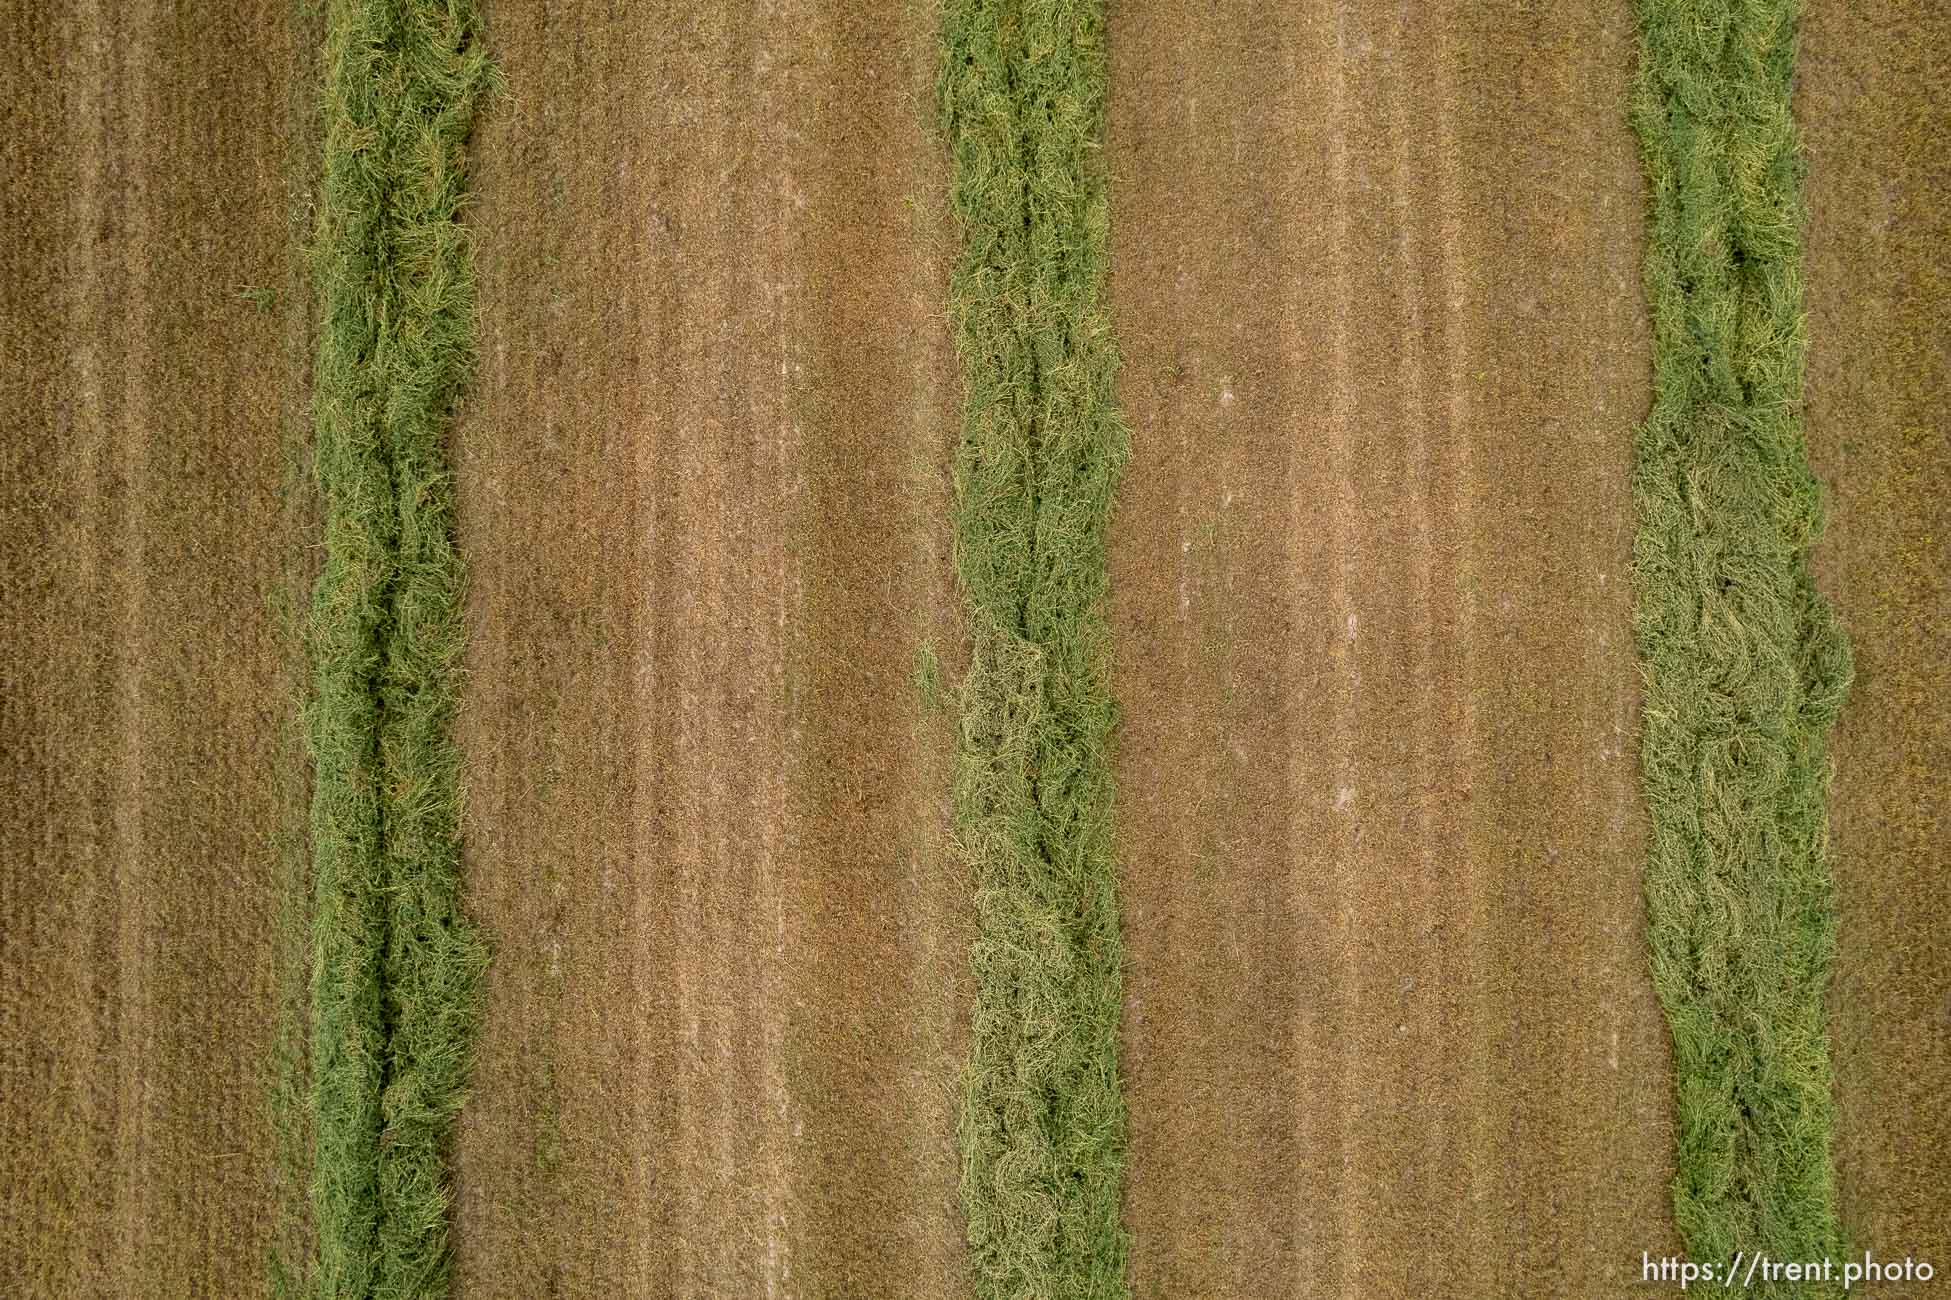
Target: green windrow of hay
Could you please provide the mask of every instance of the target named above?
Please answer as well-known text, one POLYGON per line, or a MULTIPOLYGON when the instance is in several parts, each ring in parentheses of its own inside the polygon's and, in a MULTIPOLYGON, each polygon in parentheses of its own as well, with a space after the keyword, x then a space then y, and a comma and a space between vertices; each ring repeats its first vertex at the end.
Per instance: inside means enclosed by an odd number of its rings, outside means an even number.
POLYGON ((1127 1133, 1118 1057, 1122 954, 1111 832, 1111 742, 1117 714, 1109 692, 1105 535, 1129 440, 1113 400, 1116 357, 1102 300, 1108 230, 1098 146, 1107 93, 1103 17, 1098 0, 948 0, 943 17, 939 102, 954 161, 952 200, 963 238, 949 293, 967 397, 955 475, 954 549, 974 650, 961 691, 955 810, 957 846, 974 875, 977 924, 973 1040, 959 1125, 962 1197, 978 1297, 1113 1297, 1127 1294, 1127 1240, 1119 1218, 1127 1133))
POLYGON ((485 947, 461 917, 458 845, 458 757, 450 733, 461 639, 461 571, 452 536, 452 497, 441 440, 473 356, 473 296, 467 240, 460 222, 465 141, 489 75, 473 5, 463 0, 333 0, 326 17, 324 172, 313 266, 321 317, 315 391, 317 479, 324 505, 326 550, 309 627, 315 679, 306 724, 313 759, 312 1068, 315 1138, 311 1199, 318 1244, 314 1287, 321 1298, 443 1295, 447 1276, 447 1132, 461 1102, 485 947))
MULTIPOLYGON (((1807 461, 1800 420, 1804 356, 1801 165, 1790 110, 1796 0, 1639 0, 1642 62, 1632 108, 1651 188, 1650 233, 1645 276, 1655 331, 1655 402, 1636 442, 1636 635, 1646 678, 1642 764, 1653 829, 1646 884, 1655 983, 1672 1028, 1677 1097, 1676 1217, 1691 1258, 1723 1267, 1738 1250, 1798 1261, 1842 1254, 1831 1149, 1833 1105, 1823 1006, 1837 919, 1826 849, 1827 734, 1852 680, 1849 644, 1811 581, 1807 555, 1822 526, 1821 493, 1807 461)), ((1753 1295, 1829 1295, 1821 1286, 1777 1283, 1753 1295)))

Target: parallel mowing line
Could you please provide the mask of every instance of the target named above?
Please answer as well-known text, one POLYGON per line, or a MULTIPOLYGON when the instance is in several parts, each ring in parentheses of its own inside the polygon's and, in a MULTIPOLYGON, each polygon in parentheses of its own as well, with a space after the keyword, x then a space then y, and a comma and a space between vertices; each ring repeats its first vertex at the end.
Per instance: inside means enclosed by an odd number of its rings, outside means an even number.
MULTIPOLYGON (((1852 678, 1848 642, 1812 585, 1806 555, 1821 528, 1820 493, 1807 461, 1800 425, 1803 367, 1801 167, 1789 108, 1796 0, 1639 0, 1642 62, 1632 108, 1652 192, 1645 282, 1655 325, 1656 400, 1636 444, 1636 634, 1646 679, 1642 764, 1653 829, 1646 884, 1655 981, 1673 1033, 1679 1130, 1675 1210, 1690 1257, 1722 1266, 1739 1250, 1798 1261, 1842 1253, 1830 1146, 1834 1114, 1822 1002, 1834 944, 1835 909, 1826 853, 1827 734, 1852 678)), ((1780 1283, 1753 1295, 1830 1295, 1832 1290, 1780 1283)))
POLYGON ((316 1134, 312 1195, 318 1238, 316 1293, 328 1299, 443 1295, 448 1272, 445 1143, 464 1083, 484 949, 459 912, 458 759, 449 731, 462 629, 443 430, 472 358, 472 287, 465 234, 459 224, 465 140, 489 74, 468 0, 333 0, 327 15, 324 180, 314 268, 323 313, 316 381, 317 473, 326 512, 326 553, 313 607, 314 692, 306 727, 314 759, 313 1066, 316 1134))
POLYGON ((1111 738, 1117 715, 1109 691, 1104 538, 1128 439, 1114 403, 1115 354, 1101 300, 1107 241, 1105 186, 1095 157, 1106 103, 1103 17, 1098 0, 947 0, 938 91, 955 170, 952 198, 963 236, 950 294, 967 396, 956 470, 956 557, 974 648, 960 696, 960 740, 955 791, 957 843, 976 881, 975 1016, 961 1121, 962 1193, 978 1297, 1124 1297, 1128 1244, 1119 1217, 1127 1128, 1117 1059, 1122 957, 1111 829, 1111 738))

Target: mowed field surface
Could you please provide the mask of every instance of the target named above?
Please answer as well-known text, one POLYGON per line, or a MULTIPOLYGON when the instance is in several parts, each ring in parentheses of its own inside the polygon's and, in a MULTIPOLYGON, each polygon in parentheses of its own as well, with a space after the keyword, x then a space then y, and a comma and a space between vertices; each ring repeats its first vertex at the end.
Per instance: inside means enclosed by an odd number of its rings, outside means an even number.
POLYGON ((0 784, 0 1293, 14 1298, 259 1294, 278 1195, 277 1129, 271 1118, 276 900, 304 814, 291 659, 279 635, 281 596, 304 563, 304 493, 284 490, 288 403, 303 386, 285 360, 304 353, 292 240, 292 103, 305 41, 283 3, 235 4, 218 11, 144 3, 9 6, 0 26, 4 241, 0 241, 0 496, 0 641, 4 641, 0 784))
POLYGON ((1635 52, 1627 3, 1520 13, 1406 1, 1398 4, 1197 7, 1125 2, 1111 9, 1113 291, 1134 449, 1112 542, 1123 730, 1119 791, 1126 909, 1134 1292, 1140 1297, 1634 1294, 1643 1250, 1672 1254, 1669 1064, 1665 1029, 1646 974, 1635 664, 1630 623, 1630 433, 1650 399, 1649 340, 1639 283, 1643 199, 1636 152, 1621 112, 1635 52))
POLYGON ((1804 23, 1796 110, 1810 159, 1808 259, 1809 359, 1807 428, 1813 465, 1830 486, 1829 527, 1816 567, 1852 637, 1857 678, 1835 730, 1832 841, 1840 907, 1839 949, 1831 1000, 1838 1097, 1838 1177, 1844 1226, 1856 1249, 1929 1260, 1940 1270, 1938 1282, 1885 1285, 1872 1294, 1918 1298, 1941 1292, 1951 1251, 1951 926, 1951 718, 1943 706, 1951 684, 1951 341, 1945 310, 1951 295, 1951 161, 1940 143, 1951 130, 1951 22, 1906 4, 1812 4, 1804 23))
MULTIPOLYGON (((1138 1298, 1637 1296, 1640 1253, 1674 1254, 1669 1040, 1647 975, 1630 570, 1632 431, 1650 402, 1650 342, 1640 281, 1645 195, 1624 108, 1635 55, 1631 4, 1109 2, 1111 302, 1132 451, 1110 537, 1126 1000, 1131 1279, 1138 1298)), ((469 634, 461 724, 468 902, 492 948, 473 1085, 455 1137, 455 1293, 462 1297, 966 1297, 954 1122, 970 1012, 968 886, 949 841, 954 709, 916 684, 929 646, 951 688, 965 658, 949 553, 950 471, 962 397, 945 304, 955 241, 934 94, 939 16, 929 3, 799 0, 748 5, 483 2, 486 40, 506 87, 488 102, 470 157, 481 362, 452 439, 469 634)), ((209 10, 15 5, 0 22, 0 213, 0 560, 0 1140, 0 1295, 264 1295, 264 1252, 291 1222, 274 1088, 278 973, 306 967, 276 936, 306 816, 294 701, 306 674, 279 609, 304 609, 319 525, 299 470, 310 340, 294 240, 308 237, 312 19, 240 0, 209 10)), ((1833 839, 1843 913, 1835 995, 1842 1205, 1854 1245, 1951 1264, 1951 951, 1946 938, 1947 411, 1945 166, 1951 27, 1896 1, 1811 0, 1797 107, 1811 159, 1809 440, 1834 498, 1817 570, 1854 637, 1859 680, 1837 728, 1833 839)))
POLYGON ((473 902, 494 949, 476 1080, 458 1146, 457 1289, 460 1296, 955 1296, 965 1290, 955 1201, 954 1106, 966 1024, 967 900, 946 852, 952 731, 912 685, 917 647, 929 639, 953 660, 946 476, 960 401, 948 325, 946 159, 932 124, 933 14, 864 4, 535 6, 486 4, 490 46, 509 86, 476 139, 482 371, 456 437, 461 534, 473 577, 465 728, 466 862, 473 902))

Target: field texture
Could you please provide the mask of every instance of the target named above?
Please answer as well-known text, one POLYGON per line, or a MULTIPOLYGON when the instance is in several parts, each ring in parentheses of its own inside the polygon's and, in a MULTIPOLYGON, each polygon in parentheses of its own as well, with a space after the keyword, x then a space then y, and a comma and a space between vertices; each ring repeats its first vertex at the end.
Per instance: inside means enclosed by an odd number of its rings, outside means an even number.
MULTIPOLYGON (((1951 157, 1928 143, 1951 133, 1951 22, 1910 4, 1809 4, 1803 22, 1794 112, 1809 156, 1807 435, 1815 468, 1829 485, 1829 529, 1815 559, 1818 584, 1831 593, 1852 641, 1857 676, 1834 733, 1830 844, 1840 911, 1830 1013, 1838 1108, 1836 1158, 1843 1231, 1855 1248, 1939 1262, 1951 1257, 1951 1000, 1951 849, 1951 718, 1942 707, 1951 667, 1951 332, 1945 329, 1945 304, 1951 291, 1951 218, 1939 198, 1951 190, 1951 157)), ((1947 1287, 1942 1265, 1936 1283, 1887 1284, 1872 1294, 1925 1299, 1947 1287)))
POLYGON ((458 436, 457 484, 470 583, 464 841, 472 899, 493 947, 478 1067, 458 1146, 456 1294, 467 1296, 954 1296, 967 1293, 956 1192, 955 1115, 967 1020, 968 895, 947 858, 954 729, 913 687, 918 646, 958 661, 948 542, 949 473, 959 400, 945 303, 953 236, 933 101, 937 31, 932 14, 861 5, 530 7, 490 2, 483 14, 506 90, 476 138, 482 369, 458 436))
POLYGON ((1520 15, 1472 5, 1300 6, 1268 25, 1244 8, 1203 24, 1190 6, 1125 4, 1111 16, 1112 293, 1134 449, 1112 536, 1113 629, 1121 707, 1120 842, 1125 878, 1133 1277, 1136 1295, 1637 1295, 1641 1251, 1676 1252, 1666 1184, 1672 1168, 1667 1042, 1646 972, 1640 884, 1645 832, 1634 741, 1639 705, 1629 609, 1631 427, 1650 399, 1648 337, 1639 284, 1644 191, 1623 109, 1633 67, 1633 15, 1624 5, 1520 15))
POLYGON ((1045 1300, 1645 1297, 1644 1257, 1835 1248, 1929 1261, 1940 1275, 1862 1293, 1930 1298, 1951 1268, 1951 723, 1951 445, 1951 218, 1951 16, 1905 0, 1803 0, 1793 76, 1782 0, 1306 0, 1286 7, 1156 0, 861 0, 47 4, 0 5, 0 793, 0 1296, 1045 1300), (1856 672, 1822 752, 1842 670, 1812 591, 1836 611, 1856 672))
MULTIPOLYGON (((1656 331, 1655 403, 1635 448, 1635 630, 1648 681, 1641 755, 1654 834, 1646 878, 1655 982, 1673 1032, 1678 1141, 1675 1213, 1691 1259, 1729 1262, 1744 1250, 1793 1261, 1841 1257, 1833 1162, 1833 1093, 1824 1005, 1837 920, 1827 852, 1827 736, 1854 675, 1847 639, 1810 577, 1806 553, 1823 528, 1819 487, 1807 464, 1800 419, 1804 359, 1801 170, 1789 106, 1795 3, 1695 5, 1650 0, 1640 5, 1642 56, 1632 109, 1651 184, 1652 234, 1645 279, 1656 331)), ((1842 1294, 1793 1282, 1754 1288, 1763 1295, 1842 1294)))
MULTIPOLYGON (((466 236, 457 219, 464 192, 463 151, 488 71, 470 6, 343 0, 326 9, 324 158, 314 270, 319 308, 315 459, 326 549, 308 632, 315 673, 306 726, 315 775, 311 807, 311 1112, 315 1125, 311 1200, 317 1239, 315 1293, 324 1300, 393 1300, 444 1293, 447 1277, 448 1135, 468 1075, 477 988, 487 952, 460 908, 458 753, 451 731, 461 639, 460 580, 443 434, 472 359, 473 295, 466 236)), ((305 1263, 283 1260, 278 1276, 303 1275, 305 1263)))
POLYGON ((1104 113, 1104 25, 1098 0, 1056 4, 952 3, 944 11, 940 88, 943 124, 956 162, 952 198, 963 241, 950 293, 966 391, 963 433, 955 462, 954 553, 970 631, 971 658, 961 686, 955 824, 958 859, 973 876, 976 921, 972 1042, 960 1119, 962 1198, 977 1296, 1126 1296, 1126 1240, 1120 1216, 1126 1121, 1117 1051, 1123 954, 1111 838, 1110 738, 1115 728, 1103 611, 1106 523, 1127 452, 1127 433, 1114 405, 1116 356, 1101 303, 1107 227, 1098 145, 1104 113))
POLYGON ((280 3, 191 9, 145 4, 8 5, 0 16, 0 388, 7 416, 0 452, 0 1178, 0 1295, 40 1298, 261 1294, 278 1211, 302 1185, 280 1187, 274 1081, 274 921, 303 823, 302 751, 295 742, 301 669, 280 645, 317 528, 285 473, 284 437, 300 433, 287 403, 304 387, 302 277, 293 231, 302 229, 303 143, 290 95, 306 84, 308 32, 280 3))

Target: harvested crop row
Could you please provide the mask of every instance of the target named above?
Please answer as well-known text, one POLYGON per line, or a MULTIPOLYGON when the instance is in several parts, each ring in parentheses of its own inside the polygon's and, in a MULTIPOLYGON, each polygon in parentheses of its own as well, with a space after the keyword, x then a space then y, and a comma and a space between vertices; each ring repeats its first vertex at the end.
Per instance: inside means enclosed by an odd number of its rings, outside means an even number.
MULTIPOLYGON (((1646 883, 1655 983, 1674 1037, 1679 1149, 1674 1193, 1677 1220, 1692 1259, 1723 1266, 1738 1250, 1804 1260, 1841 1254, 1831 1149, 1834 1107, 1822 1001, 1834 945, 1835 907, 1826 851, 1827 734, 1852 677, 1848 643, 1810 579, 1807 552, 1822 527, 1819 489, 1807 462, 1800 421, 1803 363, 1800 164, 1789 107, 1796 0, 1640 0, 1642 66, 1632 108, 1652 191, 1646 282, 1655 327, 1655 402, 1636 442, 1636 635, 1647 678, 1641 760, 1653 831, 1646 883)), ((1758 1295, 1816 1294, 1785 1282, 1758 1295)))
POLYGON ((1103 180, 1093 159, 1106 104, 1102 11, 1096 0, 951 0, 945 9, 939 99, 954 160, 953 202, 963 241, 949 292, 967 396, 956 466, 955 548, 974 652, 961 692, 955 810, 958 844, 974 875, 977 918, 973 1039, 960 1124, 963 1193, 976 1295, 1105 1297, 1125 1294, 1127 1245, 1119 1217, 1127 1127, 1118 1066, 1121 943, 1111 833, 1110 743, 1115 721, 1104 620, 1106 530, 1128 438, 1114 404, 1115 355, 1101 301, 1107 231, 1103 180))
POLYGON ((314 761, 313 1065, 316 1135, 311 1195, 318 1239, 317 1293, 324 1297, 405 1297, 443 1293, 447 1270, 445 1135, 461 1099, 484 948, 459 914, 458 755, 449 733, 460 644, 459 574, 441 437, 472 357, 472 290, 465 234, 456 219, 463 192, 463 151, 476 100, 489 77, 472 4, 402 0, 339 0, 327 13, 324 177, 315 271, 322 316, 316 384, 317 475, 325 507, 326 555, 313 607, 314 691, 307 728, 314 761))

